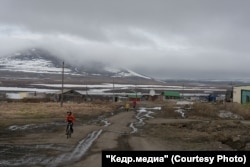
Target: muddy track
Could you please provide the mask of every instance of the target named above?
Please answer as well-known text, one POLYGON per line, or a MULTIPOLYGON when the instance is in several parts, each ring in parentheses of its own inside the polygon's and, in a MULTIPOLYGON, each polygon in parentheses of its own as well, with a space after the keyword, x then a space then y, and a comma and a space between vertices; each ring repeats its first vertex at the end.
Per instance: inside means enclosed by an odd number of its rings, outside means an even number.
POLYGON ((83 122, 76 122, 74 126, 75 131, 70 139, 66 139, 65 132, 65 124, 60 122, 19 125, 12 125, 1 129, 0 144, 0 166, 32 166, 36 167, 41 166, 55 167, 59 166, 82 167, 96 167, 101 166, 101 151, 104 150, 207 150, 211 149, 216 150, 250 150, 250 141, 248 137, 250 124, 250 121, 234 120, 228 120, 194 119, 182 118, 178 119, 174 118, 163 118, 157 115, 162 112, 161 107, 140 107, 139 109, 126 112, 120 107, 113 112, 109 112, 87 121, 83 122))
POLYGON ((11 125, 1 131, 5 132, 1 134, 0 146, 2 155, 0 155, 0 164, 3 166, 50 166, 48 167, 67 166, 70 164, 80 162, 83 160, 89 161, 85 155, 93 155, 97 154, 100 156, 102 150, 132 150, 128 142, 131 134, 136 132, 134 130, 143 125, 144 117, 150 117, 151 111, 147 112, 145 109, 136 115, 135 111, 125 112, 122 107, 113 112, 99 116, 96 119, 90 120, 87 124, 75 123, 75 132, 71 139, 66 139, 64 132, 64 123, 60 123, 56 122, 52 123, 30 124, 22 125, 11 125), (133 128, 129 127, 133 123, 133 128))

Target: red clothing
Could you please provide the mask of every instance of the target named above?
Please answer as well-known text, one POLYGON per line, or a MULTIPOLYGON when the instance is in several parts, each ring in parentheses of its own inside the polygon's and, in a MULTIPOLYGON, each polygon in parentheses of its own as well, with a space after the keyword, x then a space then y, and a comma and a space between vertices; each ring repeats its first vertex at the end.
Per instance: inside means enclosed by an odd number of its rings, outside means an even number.
POLYGON ((133 103, 133 107, 137 106, 136 105, 136 100, 134 100, 133 103))
POLYGON ((71 114, 69 115, 67 115, 66 120, 68 122, 75 122, 75 117, 71 114))

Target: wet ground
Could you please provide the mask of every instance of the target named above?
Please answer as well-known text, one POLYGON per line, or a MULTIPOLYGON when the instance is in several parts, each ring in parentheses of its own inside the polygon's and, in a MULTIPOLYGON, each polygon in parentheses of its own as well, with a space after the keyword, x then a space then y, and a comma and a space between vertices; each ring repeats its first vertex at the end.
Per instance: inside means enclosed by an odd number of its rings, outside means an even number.
MULTIPOLYGON (((112 123, 108 119, 113 116, 122 112, 126 114, 122 108, 115 112, 110 112, 109 114, 101 115, 94 119, 88 121, 88 125, 85 126, 93 126, 95 130, 91 131, 87 134, 83 134, 81 139, 74 144, 69 140, 74 140, 74 133, 72 139, 64 140, 56 137, 57 133, 64 133, 64 129, 65 123, 60 122, 44 123, 39 124, 11 125, 7 127, 1 129, 0 156, 0 166, 44 166, 53 167, 65 165, 73 163, 78 161, 83 158, 87 153, 89 149, 95 141, 101 134, 106 132, 115 133, 121 135, 120 139, 121 143, 126 137, 123 137, 138 132, 138 128, 139 128, 145 124, 144 119, 153 118, 152 114, 157 111, 161 110, 160 106, 153 108, 140 108, 135 111, 129 111, 129 114, 133 115, 135 112, 135 118, 137 119, 128 120, 130 128, 123 130, 123 128, 113 129, 115 128, 108 128, 112 123), (53 137, 58 139, 54 143, 50 142, 50 138, 54 138, 53 137), (48 140, 45 139, 47 135, 48 140), (41 141, 39 141, 39 137, 41 141)), ((74 129, 85 128, 84 125, 76 124, 74 129)), ((127 141, 125 141, 118 146, 127 149, 126 145, 127 141)))
POLYGON ((174 112, 178 115, 173 117, 166 117, 162 116, 163 112, 161 105, 146 105, 142 104, 135 110, 131 110, 126 113, 123 107, 114 110, 90 119, 85 122, 77 122, 74 126, 75 131, 70 139, 67 139, 65 133, 65 123, 60 121, 46 122, 39 123, 15 124, 0 127, 0 166, 32 166, 37 167, 41 166, 50 167, 64 166, 79 167, 85 166, 92 167, 101 166, 101 151, 104 150, 250 150, 250 122, 241 118, 226 112, 218 113, 223 117, 231 117, 221 120, 201 119, 189 118, 189 113, 190 107, 186 105, 185 108, 182 103, 174 107, 174 112))

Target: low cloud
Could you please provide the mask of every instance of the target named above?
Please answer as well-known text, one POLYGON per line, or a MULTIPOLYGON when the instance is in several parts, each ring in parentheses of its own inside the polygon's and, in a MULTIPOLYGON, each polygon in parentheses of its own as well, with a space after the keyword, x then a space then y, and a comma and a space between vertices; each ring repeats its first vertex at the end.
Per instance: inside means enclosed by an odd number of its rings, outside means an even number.
POLYGON ((25 0, 21 1, 17 0, 12 0, 8 1, 0 0, 1 4, 0 9, 0 56, 5 56, 29 48, 40 48, 45 49, 63 59, 78 64, 95 61, 107 64, 129 68, 143 74, 159 78, 224 78, 228 79, 233 78, 247 78, 248 64, 250 60, 249 56, 250 48, 248 47, 250 34, 249 32, 250 24, 247 20, 250 13, 248 7, 250 2, 246 1, 209 0, 198 0, 182 1, 158 0, 154 1, 134 0, 123 1, 111 0, 104 1, 98 0, 72 2, 65 0, 41 1, 25 0))

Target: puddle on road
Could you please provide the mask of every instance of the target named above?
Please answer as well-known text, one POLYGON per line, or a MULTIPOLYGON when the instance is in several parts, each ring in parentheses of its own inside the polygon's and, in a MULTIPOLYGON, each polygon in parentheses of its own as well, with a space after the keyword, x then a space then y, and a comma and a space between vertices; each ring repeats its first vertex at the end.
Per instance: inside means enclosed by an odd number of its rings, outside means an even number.
POLYGON ((106 120, 101 120, 102 124, 103 122, 105 127, 106 127, 112 124, 106 120))
MULTIPOLYGON (((50 167, 57 167, 61 165, 69 164, 76 161, 80 160, 91 146, 95 140, 99 137, 103 130, 101 130, 92 132, 85 138, 80 141, 76 146, 72 148, 67 145, 44 144, 36 145, 25 145, 21 146, 13 145, 0 145, 1 151, 2 156, 0 156, 0 166, 27 166, 38 165, 50 167)), ((145 125, 144 120, 148 118, 155 118, 151 115, 157 111, 161 111, 161 107, 156 107, 154 108, 140 108, 137 111, 136 117, 138 121, 130 124, 131 129, 133 130, 129 133, 135 133, 138 131, 138 127, 145 125)), ((58 126, 64 126, 64 123, 57 123, 53 123, 35 124, 22 125, 24 126, 16 125, 8 126, 7 130, 14 131, 30 130, 35 129, 53 126, 57 125, 58 126)), ((102 122, 103 126, 109 126, 110 124, 104 117, 100 117, 98 120, 102 122)))
MULTIPOLYGON (((25 166, 38 165, 52 167, 56 167, 62 165, 69 164, 73 162, 77 161, 82 158, 87 151, 91 146, 95 140, 99 137, 103 130, 100 130, 91 132, 74 147, 66 145, 45 144, 33 145, 0 145, 0 166, 25 166)), ((6 128, 6 130, 11 132, 16 131, 25 131, 34 132, 38 129, 43 129, 48 127, 65 126, 65 122, 53 122, 51 123, 34 124, 18 125, 12 125, 6 128)), ((111 123, 106 120, 106 116, 104 115, 98 117, 93 123, 99 122, 102 126, 109 126, 111 123)))
POLYGON ((27 146, 15 146, 11 145, 7 146, 6 145, 2 146, 0 146, 1 150, 1 153, 4 154, 4 159, 0 158, 0 166, 18 166, 23 165, 27 166, 34 165, 41 165, 51 167, 56 167, 61 165, 62 164, 69 164, 78 160, 82 158, 87 151, 91 146, 93 142, 97 139, 102 132, 102 130, 98 130, 100 131, 93 131, 92 133, 88 134, 88 136, 82 140, 75 146, 73 150, 65 145, 62 146, 50 144, 27 146), (48 150, 52 151, 56 151, 63 152, 63 153, 58 155, 50 156, 46 154, 48 150), (9 154, 9 158, 5 156, 9 154))
POLYGON ((53 126, 64 126, 65 124, 66 123, 57 122, 53 122, 51 123, 35 124, 19 125, 12 125, 7 128, 7 129, 12 131, 23 130, 28 130, 41 128, 53 126))
POLYGON ((145 124, 144 120, 148 118, 155 118, 152 116, 150 116, 156 112, 154 111, 161 111, 161 107, 147 108, 142 107, 137 110, 136 119, 139 121, 130 123, 130 126, 128 127, 132 128, 132 131, 129 133, 137 133, 138 131, 138 127, 143 126, 145 124))
POLYGON ((85 139, 81 140, 72 152, 70 152, 60 155, 57 157, 50 159, 47 164, 47 161, 45 164, 50 167, 55 167, 61 164, 70 163, 78 160, 82 157, 91 146, 93 142, 97 139, 102 132, 102 130, 98 130, 100 131, 95 131, 89 134, 85 139))
MULTIPOLYGON (((107 119, 108 115, 107 114, 105 115, 101 115, 99 116, 95 119, 90 120, 88 123, 89 124, 93 124, 107 127, 108 126, 112 125, 111 124, 107 119)), ((115 114, 113 113, 110 114, 111 116, 115 114)))

